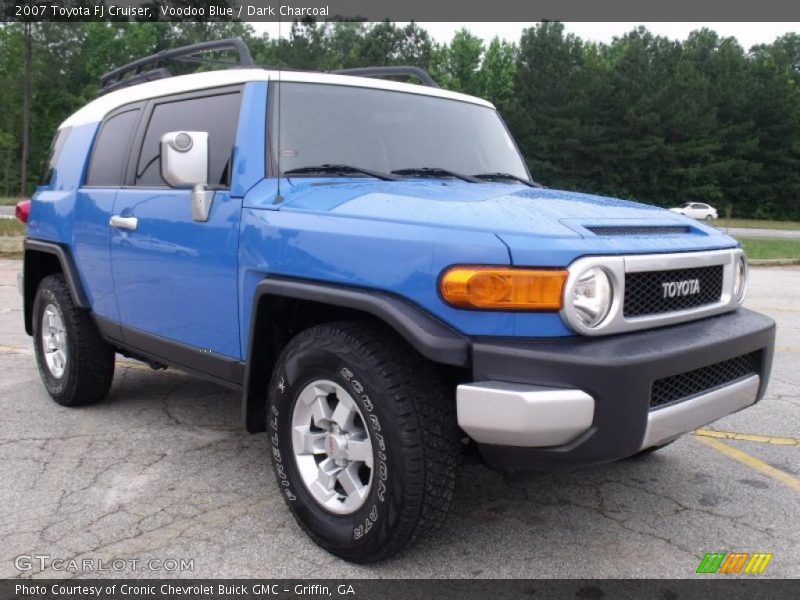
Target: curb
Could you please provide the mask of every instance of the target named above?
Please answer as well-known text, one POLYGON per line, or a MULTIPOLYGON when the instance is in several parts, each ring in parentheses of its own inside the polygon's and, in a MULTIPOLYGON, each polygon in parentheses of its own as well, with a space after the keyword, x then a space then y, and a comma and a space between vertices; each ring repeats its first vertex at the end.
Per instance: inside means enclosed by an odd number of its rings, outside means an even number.
POLYGON ((752 260, 748 260, 748 264, 752 266, 787 266, 800 265, 800 258, 796 259, 768 259, 752 260))

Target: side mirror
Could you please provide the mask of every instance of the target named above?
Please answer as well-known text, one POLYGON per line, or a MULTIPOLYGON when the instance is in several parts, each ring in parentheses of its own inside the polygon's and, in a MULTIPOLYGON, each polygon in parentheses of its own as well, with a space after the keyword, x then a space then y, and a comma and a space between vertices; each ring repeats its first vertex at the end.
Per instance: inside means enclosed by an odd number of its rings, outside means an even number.
POLYGON ((192 188, 192 215, 194 220, 203 222, 208 221, 213 198, 213 192, 207 190, 209 165, 209 136, 207 132, 178 131, 165 133, 161 139, 160 159, 162 179, 173 188, 192 188))

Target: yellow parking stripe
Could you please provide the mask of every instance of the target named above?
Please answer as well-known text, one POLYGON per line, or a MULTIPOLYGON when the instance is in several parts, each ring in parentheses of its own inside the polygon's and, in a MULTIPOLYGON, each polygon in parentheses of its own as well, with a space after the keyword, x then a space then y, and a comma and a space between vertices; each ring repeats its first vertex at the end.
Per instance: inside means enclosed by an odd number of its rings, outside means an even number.
POLYGON ((712 437, 697 436, 697 440, 711 447, 730 458, 744 465, 749 467, 774 480, 787 486, 800 494, 800 480, 793 476, 762 461, 740 450, 730 446, 712 437))
POLYGON ((777 445, 788 446, 800 446, 800 439, 785 437, 771 436, 730 432, 707 430, 704 429, 693 432, 695 436, 700 436, 724 439, 755 442, 777 445))
POLYGON ((788 352, 800 352, 800 347, 791 347, 781 346, 777 346, 776 345, 775 350, 779 351, 788 352))
POLYGON ((22 349, 13 347, 0 345, 0 354, 19 354, 26 353, 26 351, 22 349))

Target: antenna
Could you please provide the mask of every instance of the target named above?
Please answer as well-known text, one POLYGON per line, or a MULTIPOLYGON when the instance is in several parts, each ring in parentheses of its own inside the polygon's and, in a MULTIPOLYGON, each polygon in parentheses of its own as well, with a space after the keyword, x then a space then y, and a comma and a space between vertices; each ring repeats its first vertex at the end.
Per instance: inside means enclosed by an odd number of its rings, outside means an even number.
POLYGON ((281 121, 281 66, 282 58, 280 54, 282 39, 282 21, 279 15, 278 22, 278 49, 279 53, 278 60, 277 111, 277 157, 276 161, 277 165, 277 192, 273 204, 280 204, 284 199, 281 193, 281 183, 282 175, 280 163, 282 150, 281 147, 281 130, 282 126, 281 121))

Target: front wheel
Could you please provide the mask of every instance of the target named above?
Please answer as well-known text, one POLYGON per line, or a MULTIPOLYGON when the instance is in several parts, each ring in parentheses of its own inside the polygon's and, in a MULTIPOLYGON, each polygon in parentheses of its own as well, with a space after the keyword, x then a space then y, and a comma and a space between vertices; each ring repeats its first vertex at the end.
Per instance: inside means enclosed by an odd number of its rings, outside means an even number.
POLYGON ((391 331, 377 324, 346 322, 313 327, 291 340, 277 363, 270 385, 267 428, 271 445, 273 466, 278 486, 296 521, 319 546, 349 561, 364 563, 384 559, 402 549, 408 542, 438 528, 445 519, 453 499, 460 448, 453 401, 435 368, 412 350, 391 331))

